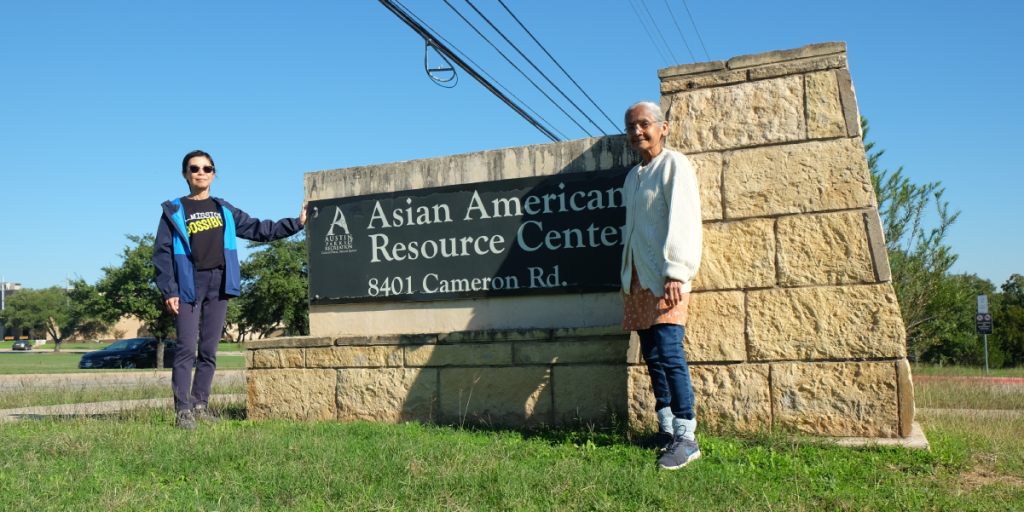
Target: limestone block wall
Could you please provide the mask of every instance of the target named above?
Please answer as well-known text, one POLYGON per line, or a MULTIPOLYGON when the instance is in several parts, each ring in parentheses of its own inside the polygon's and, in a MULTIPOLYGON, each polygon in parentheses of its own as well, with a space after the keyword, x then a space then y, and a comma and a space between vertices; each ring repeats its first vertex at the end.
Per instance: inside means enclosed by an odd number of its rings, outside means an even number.
POLYGON ((628 407, 626 394, 628 373, 625 357, 630 344, 630 334, 613 327, 451 332, 446 334, 279 338, 247 342, 248 392, 248 414, 251 419, 280 418, 318 420, 403 422, 408 421, 501 425, 557 424, 575 421, 606 421, 612 413, 623 417, 628 407))
MULTIPOLYGON (((723 420, 744 428, 769 424, 824 435, 893 437, 909 435, 913 414, 913 388, 906 358, 905 331, 891 282, 882 229, 861 139, 859 117, 844 43, 821 43, 796 49, 735 57, 730 60, 679 66, 660 70, 662 107, 670 124, 669 144, 692 158, 699 176, 704 220, 704 252, 700 271, 695 282, 685 348, 692 370, 699 414, 706 420, 723 420)), ((649 381, 640 360, 630 353, 630 417, 635 421, 654 421, 649 381)))
MULTIPOLYGON (((660 70, 662 103, 670 124, 670 144, 690 157, 697 171, 704 224, 704 248, 701 269, 694 284, 685 344, 701 420, 750 429, 778 427, 822 435, 891 437, 909 435, 914 413, 913 388, 905 347, 905 331, 891 283, 882 230, 861 139, 856 102, 843 43, 824 44, 660 70)), ((577 418, 604 422, 614 412, 637 424, 654 423, 654 401, 636 340, 620 330, 622 306, 617 292, 400 303, 366 303, 310 307, 311 336, 248 342, 248 408, 253 419, 280 417, 309 420, 431 421, 502 424, 559 423, 577 418)), ((305 176, 306 198, 312 200, 522 177, 630 167, 639 160, 621 135, 312 173, 305 176)))

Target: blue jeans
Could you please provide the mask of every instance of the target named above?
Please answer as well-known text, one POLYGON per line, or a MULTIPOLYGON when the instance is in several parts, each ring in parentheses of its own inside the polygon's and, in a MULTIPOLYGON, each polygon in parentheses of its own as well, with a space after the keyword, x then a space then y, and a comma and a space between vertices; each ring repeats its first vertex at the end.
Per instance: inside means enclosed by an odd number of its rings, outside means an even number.
POLYGON ((690 420, 694 419, 694 394, 682 343, 685 333, 685 326, 670 324, 657 324, 648 329, 637 331, 640 339, 640 348, 647 365, 656 401, 656 411, 669 406, 675 417, 690 420))

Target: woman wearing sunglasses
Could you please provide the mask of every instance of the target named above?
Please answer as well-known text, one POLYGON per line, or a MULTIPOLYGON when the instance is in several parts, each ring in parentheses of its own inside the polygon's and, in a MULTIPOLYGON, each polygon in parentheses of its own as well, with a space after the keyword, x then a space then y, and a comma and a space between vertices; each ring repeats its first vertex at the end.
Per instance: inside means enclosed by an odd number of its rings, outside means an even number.
POLYGON ((216 353, 224 324, 229 298, 240 294, 240 274, 235 237, 266 242, 288 237, 302 230, 306 219, 305 204, 298 218, 289 218, 274 222, 252 218, 223 199, 210 196, 210 186, 216 172, 212 158, 208 153, 198 150, 187 153, 182 162, 182 174, 189 185, 190 195, 164 202, 154 247, 153 258, 157 283, 168 309, 176 315, 177 349, 173 364, 172 383, 178 428, 192 430, 197 428, 197 421, 216 422, 220 420, 209 412, 208 401, 215 368, 216 353), (193 363, 196 373, 192 379, 193 363))

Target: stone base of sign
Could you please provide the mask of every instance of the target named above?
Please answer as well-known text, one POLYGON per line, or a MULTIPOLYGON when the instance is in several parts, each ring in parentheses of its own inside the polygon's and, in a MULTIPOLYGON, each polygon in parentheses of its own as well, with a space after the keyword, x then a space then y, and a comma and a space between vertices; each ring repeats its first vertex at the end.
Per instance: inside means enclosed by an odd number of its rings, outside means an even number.
MULTIPOLYGON (((638 430, 652 428, 656 422, 654 401, 645 364, 639 359, 636 336, 613 326, 603 328, 500 331, 467 331, 428 335, 336 338, 332 347, 310 338, 279 338, 250 342, 248 390, 250 419, 284 418, 302 420, 374 421, 391 422, 418 421, 492 426, 569 425, 582 421, 601 425, 624 419, 638 430)), ((723 336, 721 346, 687 349, 699 421, 742 430, 784 429, 817 435, 892 438, 908 435, 914 412, 900 407, 902 401, 913 402, 906 359, 883 361, 820 361, 759 363, 714 361, 702 356, 729 353, 730 336, 723 336)), ((719 306, 713 298, 705 303, 719 306)))
MULTIPOLYGON (((862 142, 859 115, 844 43, 825 43, 661 70, 661 105, 670 125, 669 146, 687 155, 695 169, 700 196, 704 242, 701 266, 693 285, 684 350, 688 358, 700 422, 744 430, 779 429, 821 436, 873 440, 904 439, 915 434, 913 379, 906 358, 906 336, 892 282, 884 236, 862 142)), ((563 295, 532 295, 409 302, 328 303, 315 296, 310 308, 310 337, 259 340, 247 343, 249 417, 388 422, 415 421, 481 425, 519 425, 629 422, 634 428, 651 428, 655 422, 654 399, 635 335, 621 331, 622 303, 618 292, 563 295)), ((306 200, 315 201, 536 176, 546 176, 629 168, 640 160, 620 135, 309 173, 305 177, 306 200)))

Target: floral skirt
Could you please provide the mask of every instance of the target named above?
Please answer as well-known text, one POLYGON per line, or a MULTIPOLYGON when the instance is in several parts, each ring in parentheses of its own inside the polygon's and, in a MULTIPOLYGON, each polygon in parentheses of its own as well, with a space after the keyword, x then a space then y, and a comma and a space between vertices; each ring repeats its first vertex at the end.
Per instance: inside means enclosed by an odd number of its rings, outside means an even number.
POLYGON ((663 298, 655 296, 652 290, 642 288, 635 266, 633 266, 630 288, 630 292, 624 299, 623 330, 636 331, 648 329, 657 324, 665 324, 686 325, 690 293, 684 293, 681 301, 674 307, 669 307, 663 298))

